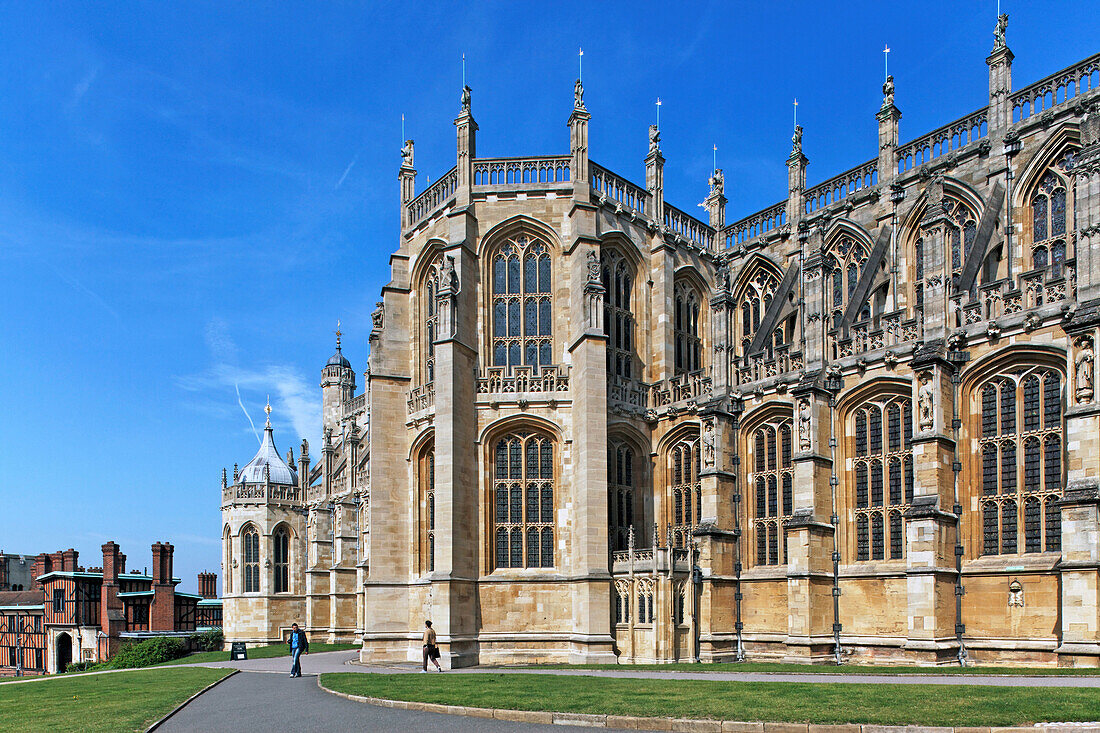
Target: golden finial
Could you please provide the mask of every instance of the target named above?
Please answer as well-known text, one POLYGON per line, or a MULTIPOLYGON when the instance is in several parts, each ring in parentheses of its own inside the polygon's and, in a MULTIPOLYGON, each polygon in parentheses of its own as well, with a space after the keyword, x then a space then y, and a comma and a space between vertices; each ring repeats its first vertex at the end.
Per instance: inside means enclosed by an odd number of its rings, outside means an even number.
POLYGON ((337 349, 340 350, 341 346, 341 339, 342 333, 340 320, 338 319, 336 332, 335 330, 337 345, 337 349))
POLYGON ((271 427, 270 419, 270 415, 272 410, 270 403, 270 399, 269 394, 267 398, 267 403, 264 410, 267 415, 266 427, 271 427))

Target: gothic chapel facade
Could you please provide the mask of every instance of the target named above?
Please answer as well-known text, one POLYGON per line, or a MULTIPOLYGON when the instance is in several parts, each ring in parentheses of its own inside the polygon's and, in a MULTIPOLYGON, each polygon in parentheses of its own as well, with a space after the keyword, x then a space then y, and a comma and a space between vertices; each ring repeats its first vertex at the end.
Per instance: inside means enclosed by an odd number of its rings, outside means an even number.
POLYGON ((417 195, 412 140, 402 152, 400 241, 373 320, 364 393, 356 395, 356 374, 339 349, 322 371, 324 435, 320 461, 278 455, 270 428, 257 458, 222 481, 226 641, 276 642, 296 620, 316 639, 361 641, 363 660, 418 660, 423 619, 433 620, 447 664, 771 659, 805 661, 872 660, 912 663, 1100 664, 1100 406, 1094 357, 1100 325, 1100 54, 1016 91, 1001 16, 990 56, 988 105, 902 145, 892 79, 884 85, 877 157, 809 189, 800 127, 792 140, 787 198, 766 210, 727 224, 721 171, 713 172, 704 222, 665 202, 659 131, 652 127, 642 186, 589 161, 588 114, 577 82, 568 156, 480 159, 468 87, 457 119, 457 165, 417 195))

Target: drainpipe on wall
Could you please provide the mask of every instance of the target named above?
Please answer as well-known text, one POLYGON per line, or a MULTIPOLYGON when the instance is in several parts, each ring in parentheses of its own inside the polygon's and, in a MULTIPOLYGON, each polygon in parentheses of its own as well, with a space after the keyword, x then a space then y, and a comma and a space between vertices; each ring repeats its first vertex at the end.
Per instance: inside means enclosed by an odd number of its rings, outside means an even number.
POLYGON ((833 612, 834 661, 837 666, 843 665, 843 652, 841 642, 842 625, 839 616, 839 600, 841 593, 839 585, 839 569, 840 555, 838 547, 839 523, 836 494, 839 482, 836 471, 836 453, 835 416, 836 396, 843 386, 842 378, 837 374, 827 376, 824 382, 824 387, 829 394, 829 416, 830 434, 829 441, 831 468, 830 485, 832 512, 830 520, 833 528, 833 550, 832 554, 833 572, 832 584, 833 612))
POLYGON ((969 353, 964 351, 947 351, 947 360, 955 366, 952 375, 953 399, 953 412, 952 425, 954 442, 953 479, 954 504, 952 508, 955 515, 955 562, 956 578, 955 582, 956 612, 955 634, 958 646, 957 660, 960 666, 968 666, 968 656, 964 641, 965 626, 962 620, 962 598, 965 592, 962 581, 962 561, 964 550, 962 543, 961 526, 962 507, 959 501, 959 478, 962 467, 960 459, 958 442, 961 425, 958 408, 959 387, 961 379, 960 372, 963 364, 969 360, 969 353))
POLYGON ((735 400, 733 404, 733 413, 731 427, 733 434, 733 498, 735 553, 735 592, 734 596, 735 604, 735 626, 736 641, 735 662, 745 662, 745 653, 742 634, 743 630, 742 613, 742 605, 743 597, 741 583, 741 576, 743 567, 740 516, 741 497, 739 479, 740 472, 739 439, 738 433, 741 408, 741 400, 735 400))

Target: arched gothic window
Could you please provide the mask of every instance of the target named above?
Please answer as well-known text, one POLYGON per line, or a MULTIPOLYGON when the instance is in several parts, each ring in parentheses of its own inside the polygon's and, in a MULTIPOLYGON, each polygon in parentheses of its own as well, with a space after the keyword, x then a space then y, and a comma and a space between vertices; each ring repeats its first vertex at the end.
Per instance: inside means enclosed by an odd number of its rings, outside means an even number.
MULTIPOLYGON (((977 229, 977 219, 975 213, 960 200, 947 197, 944 200, 944 210, 948 220, 945 232, 949 251, 949 259, 952 275, 955 279, 961 274, 963 267, 975 240, 977 229)), ((976 297, 976 292, 977 278, 971 291, 971 298, 976 297)))
MULTIPOLYGON (((1063 277, 1064 265, 1067 254, 1067 221, 1073 223, 1069 211, 1069 188, 1058 170, 1052 169, 1044 175, 1031 201, 1032 233, 1032 265, 1035 270, 1049 270, 1049 277, 1058 278, 1063 277)), ((1069 164, 1067 159, 1058 164, 1064 171, 1069 164)))
POLYGON ((669 455, 669 483, 671 494, 673 541, 676 547, 686 547, 689 543, 692 530, 698 522, 701 514, 700 455, 700 448, 697 436, 683 439, 673 446, 669 455))
POLYGON ((793 512, 793 501, 792 422, 790 418, 781 418, 760 426, 752 433, 752 472, 748 476, 747 485, 753 487, 754 498, 753 513, 753 526, 756 544, 756 565, 779 565, 787 562, 786 533, 786 524, 793 512))
POLYGON ((423 305, 421 309, 422 315, 422 329, 421 333, 424 370, 424 383, 430 383, 434 381, 435 372, 434 343, 438 337, 438 305, 437 301, 442 263, 442 254, 427 270, 422 289, 423 305))
MULTIPOLYGON (((831 257, 832 268, 830 293, 827 300, 832 314, 832 328, 838 328, 848 303, 854 295, 859 279, 868 256, 867 248, 847 235, 842 235, 830 241, 825 249, 831 257)), ((866 303, 861 308, 855 320, 862 321, 870 317, 870 309, 866 303)))
POLYGON ((625 625, 630 623, 630 586, 628 582, 623 580, 618 580, 615 584, 615 623, 625 625))
POLYGON ((634 375, 634 320, 631 310, 631 300, 633 281, 632 270, 626 261, 618 252, 607 250, 602 253, 602 284, 605 289, 604 310, 604 332, 608 336, 607 357, 607 375, 631 379, 634 375))
POLYGON ((990 555, 1061 550, 1060 511, 1057 506, 1063 490, 1063 438, 1061 388, 1062 376, 1059 371, 1044 367, 1019 369, 992 377, 977 389, 975 403, 980 413, 980 434, 979 438, 982 533, 982 554, 990 555), (1018 540, 1023 527, 1023 542, 1018 540))
POLYGON ((612 443, 608 451, 609 523, 609 541, 612 550, 622 551, 628 549, 629 532, 635 521, 634 451, 631 447, 620 443, 612 443))
POLYGON ((553 301, 551 277, 551 261, 548 247, 542 242, 522 233, 498 247, 493 259, 492 281, 493 361, 494 366, 511 368, 526 364, 537 372, 540 367, 552 364, 552 337, 553 301))
POLYGON ((233 544, 230 526, 226 525, 223 532, 223 547, 225 555, 223 561, 224 593, 227 595, 234 592, 234 579, 235 573, 233 564, 234 560, 233 544))
MULTIPOLYGON (((747 356, 749 347, 772 300, 779 283, 778 278, 768 270, 760 268, 756 275, 747 282, 739 299, 741 357, 747 356)), ((777 331, 778 339, 778 345, 783 343, 782 327, 777 331)))
POLYGON ((436 514, 434 445, 431 445, 421 453, 418 470, 420 490, 420 545, 421 573, 433 572, 435 568, 435 530, 436 514))
POLYGON ((674 287, 674 369, 677 374, 694 372, 702 368, 701 353, 700 298, 696 290, 686 283, 680 282, 674 287))
POLYGON ((290 591, 289 578, 289 564, 290 536, 285 527, 278 527, 273 536, 273 551, 274 561, 273 565, 274 575, 274 593, 285 593, 290 591))
POLYGON ((244 593, 260 593, 259 560, 259 534, 255 527, 249 525, 242 538, 244 561, 243 567, 244 573, 244 593))
POLYGON ((550 438, 540 434, 517 432, 498 439, 495 448, 494 502, 495 506, 495 568, 554 567, 554 447, 550 438))
POLYGON ((912 403, 908 397, 886 397, 869 400, 854 410, 854 432, 852 469, 849 475, 850 487, 854 486, 854 501, 856 525, 856 561, 902 559, 904 551, 904 514, 912 501, 914 490, 914 471, 912 447, 912 403))

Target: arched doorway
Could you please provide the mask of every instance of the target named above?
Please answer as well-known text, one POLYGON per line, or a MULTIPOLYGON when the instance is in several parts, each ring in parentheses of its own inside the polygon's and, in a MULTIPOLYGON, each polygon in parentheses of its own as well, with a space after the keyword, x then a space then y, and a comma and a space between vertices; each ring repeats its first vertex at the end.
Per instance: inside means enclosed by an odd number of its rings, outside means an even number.
POLYGON ((72 660, 72 639, 70 635, 66 633, 61 633, 55 638, 56 650, 56 673, 63 673, 72 660))

